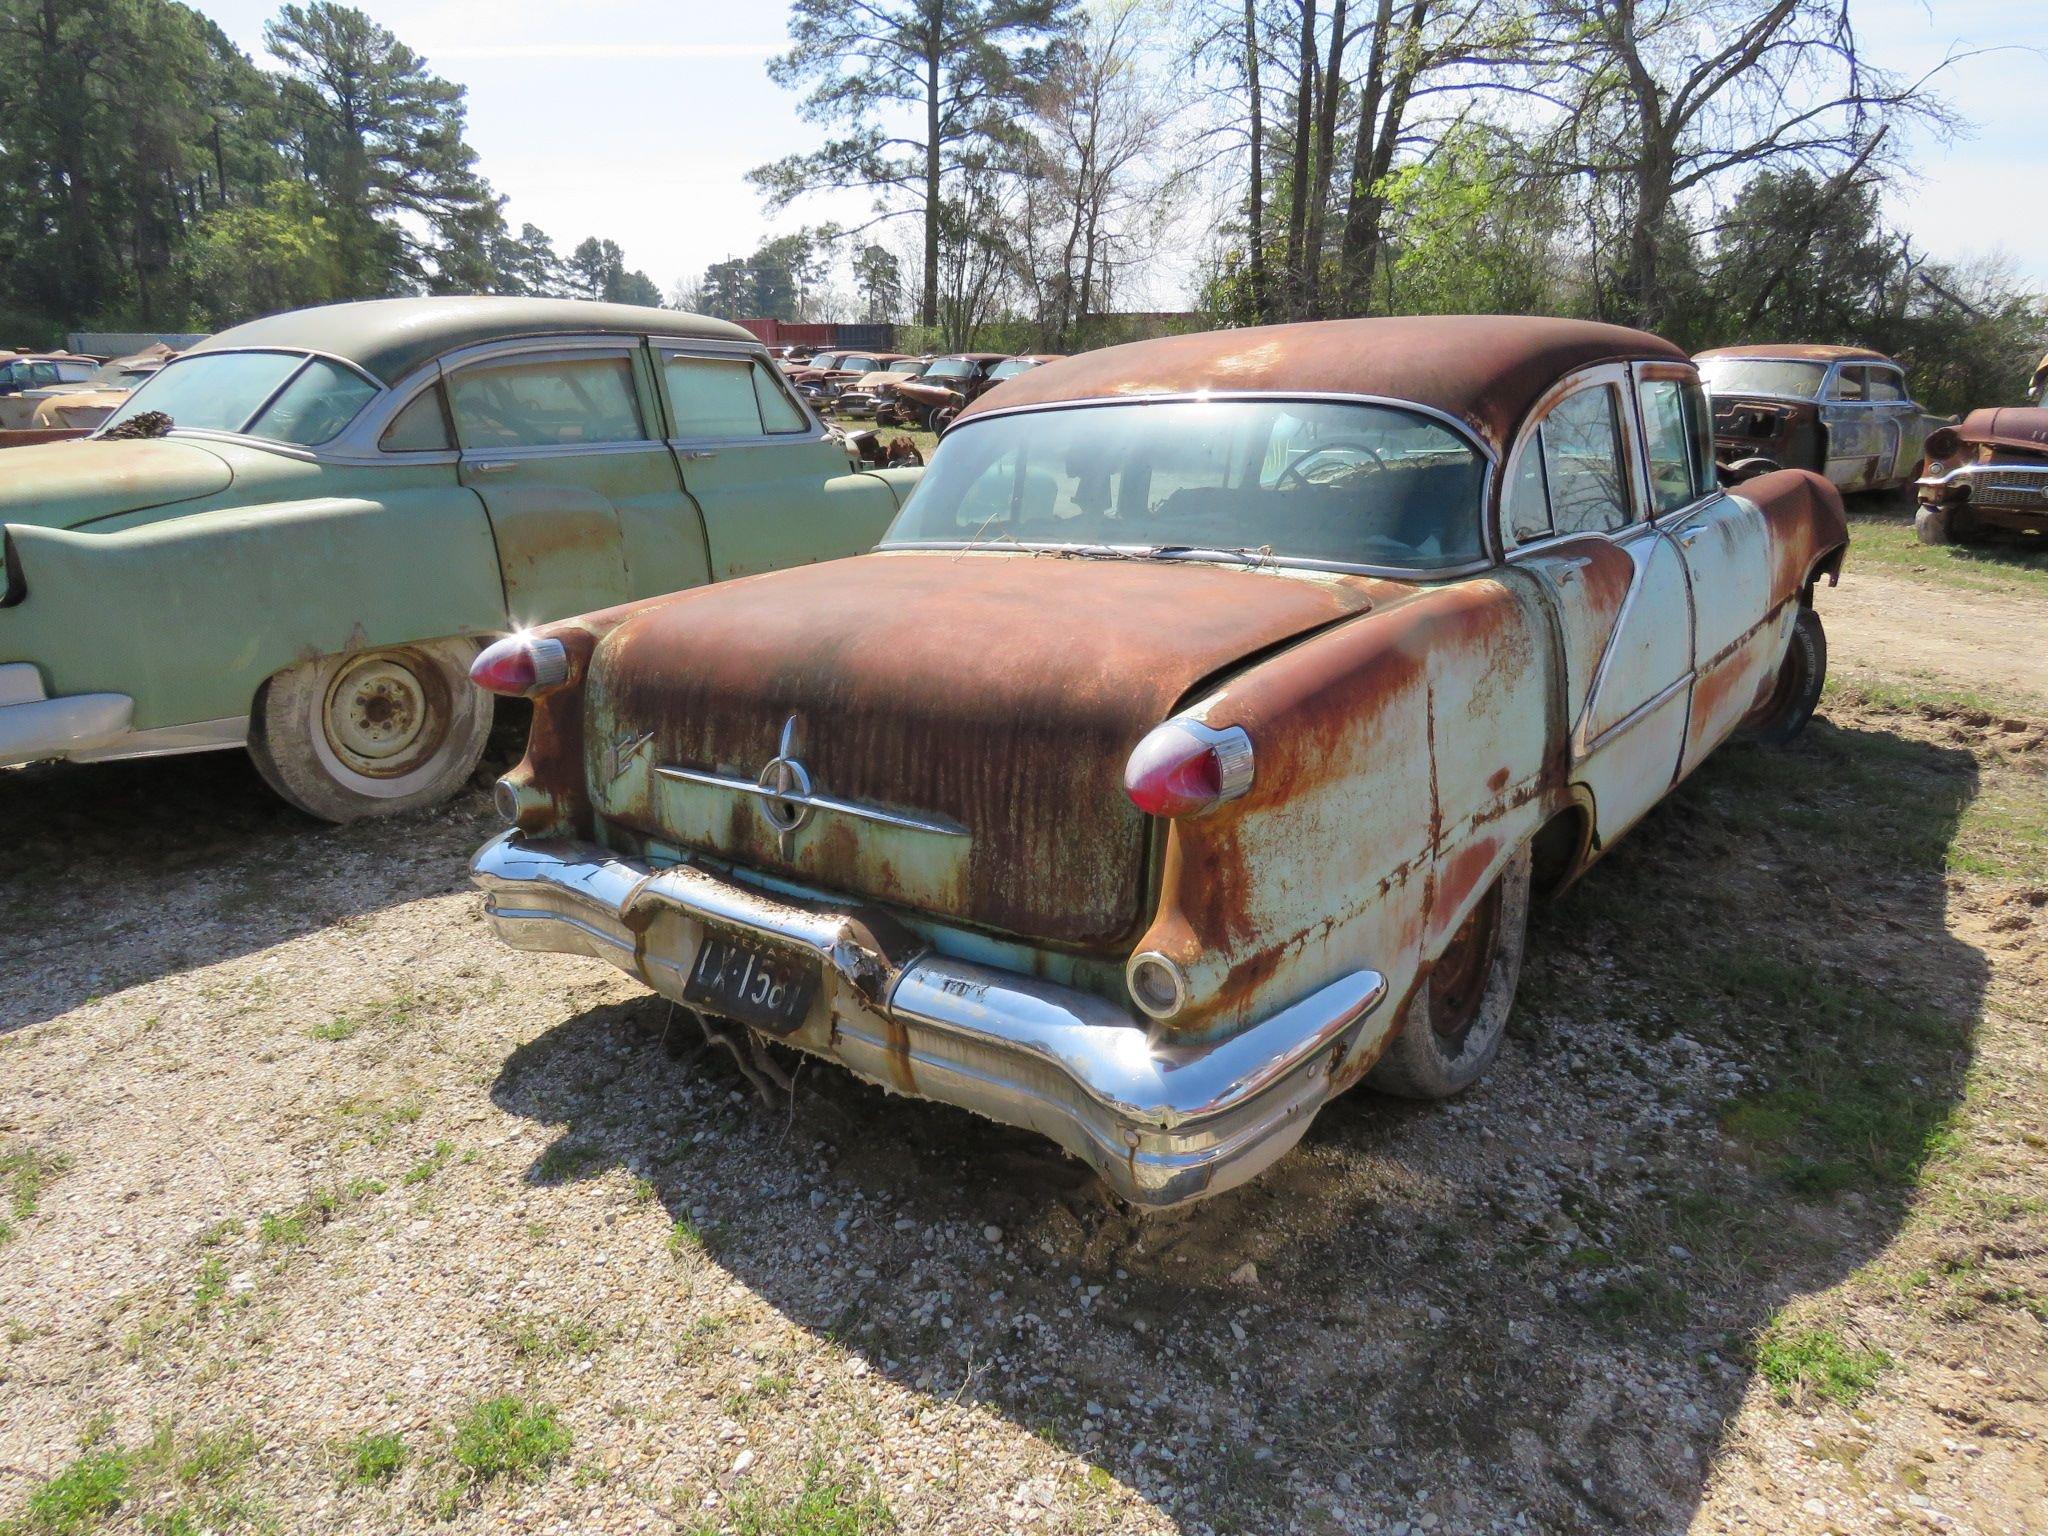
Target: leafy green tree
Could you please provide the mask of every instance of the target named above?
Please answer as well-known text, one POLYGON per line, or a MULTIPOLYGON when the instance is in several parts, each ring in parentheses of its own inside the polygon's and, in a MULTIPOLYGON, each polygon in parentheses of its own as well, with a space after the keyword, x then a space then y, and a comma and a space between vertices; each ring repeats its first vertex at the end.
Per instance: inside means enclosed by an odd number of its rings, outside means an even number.
POLYGON ((185 295, 191 321, 206 329, 218 329, 269 313, 333 301, 344 295, 346 263, 340 240, 310 187, 286 181, 269 188, 265 204, 232 206, 207 214, 194 225, 173 266, 174 280, 185 295))
POLYGON ((869 323, 886 323, 899 318, 905 295, 905 289, 900 260, 883 246, 868 244, 857 251, 852 260, 852 276, 864 319, 869 323))
POLYGON ((749 174, 776 209, 819 190, 859 188, 875 194, 877 220, 913 214, 923 222, 922 324, 938 324, 941 301, 941 251, 951 186, 976 168, 987 168, 1016 134, 1013 125, 1053 66, 1057 50, 1081 13, 1077 0, 794 0, 789 23, 792 47, 769 64, 771 77, 786 88, 810 88, 799 110, 807 120, 844 130, 817 150, 759 167, 749 174))
POLYGON ((621 247, 614 241, 592 237, 581 242, 567 260, 568 288, 575 296, 609 302, 657 306, 661 303, 660 290, 644 272, 627 270, 621 247))
POLYGON ((700 289, 699 305, 702 313, 722 319, 737 319, 745 315, 752 302, 752 285, 745 259, 730 258, 707 267, 700 289))
POLYGON ((474 168, 475 154, 465 140, 464 88, 432 74, 417 54, 361 11, 325 0, 285 5, 265 30, 266 45, 286 66, 282 100, 294 155, 307 179, 317 188, 343 246, 348 292, 370 297, 428 284, 444 263, 467 279, 480 270, 479 253, 487 248, 498 201, 474 168))

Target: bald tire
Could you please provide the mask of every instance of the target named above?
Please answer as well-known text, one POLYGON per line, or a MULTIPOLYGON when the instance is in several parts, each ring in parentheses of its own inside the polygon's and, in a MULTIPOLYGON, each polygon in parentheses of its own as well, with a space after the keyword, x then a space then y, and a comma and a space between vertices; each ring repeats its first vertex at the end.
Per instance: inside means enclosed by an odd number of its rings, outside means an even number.
POLYGON ((315 818, 336 823, 404 813, 437 804, 459 791, 476 769, 491 730, 494 700, 470 682, 467 673, 478 647, 468 639, 442 639, 321 658, 280 672, 263 684, 252 712, 248 750, 261 776, 283 799, 315 818))
POLYGON ((1804 730, 1817 709, 1826 679, 1828 656, 1826 634, 1818 613, 1810 607, 1800 609, 1785 659, 1770 697, 1739 733, 1746 739, 1771 746, 1787 745, 1804 730))
POLYGON ((1498 1053, 1512 1008, 1525 948, 1532 854, 1526 845, 1515 854, 1412 995, 1398 1034, 1368 1075, 1367 1082, 1381 1092, 1410 1099, 1443 1099, 1465 1091, 1483 1075, 1498 1053), (1444 961, 1452 959, 1461 941, 1482 945, 1464 990, 1471 994, 1470 1006, 1447 1007, 1448 984, 1439 980, 1444 961), (1474 923, 1484 924, 1484 934, 1473 933, 1474 923))

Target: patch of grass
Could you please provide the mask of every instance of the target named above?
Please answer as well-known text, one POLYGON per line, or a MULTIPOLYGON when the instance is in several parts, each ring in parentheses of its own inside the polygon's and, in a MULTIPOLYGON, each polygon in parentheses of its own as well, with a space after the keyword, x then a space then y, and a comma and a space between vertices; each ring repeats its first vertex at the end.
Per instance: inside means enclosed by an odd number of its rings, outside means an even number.
POLYGON ((31 1147, 0 1152, 0 1195, 8 1216, 0 1221, 0 1245, 9 1241, 15 1233, 14 1223, 25 1221, 34 1215, 47 1185, 71 1166, 69 1155, 31 1147))
POLYGON ((539 1361, 578 1358, 596 1353, 604 1342, 598 1331, 580 1319, 557 1321, 541 1318, 508 1319, 499 1326, 517 1357, 539 1361))
POLYGON ((363 1028, 360 1021, 345 1015, 340 1015, 322 1024, 316 1025, 308 1031, 309 1037, 316 1041, 332 1043, 342 1042, 352 1038, 363 1028))
POLYGON ((228 1295, 229 1271, 226 1261, 216 1255, 207 1259, 201 1266, 194 1289, 193 1300, 195 1309, 203 1316, 228 1295))
POLYGON ((576 1144, 564 1139, 554 1143, 545 1149, 534 1166, 534 1177, 539 1183, 548 1184, 563 1182, 574 1177, 599 1160, 602 1155, 598 1148, 576 1144))
POLYGON ((54 1536, 81 1536, 119 1508, 131 1495, 134 1470, 130 1456, 118 1450, 89 1452, 29 1493, 20 1530, 54 1536))
POLYGON ((313 1215, 309 1208, 303 1206, 289 1211, 265 1213, 259 1220, 258 1229, 259 1241, 267 1247, 288 1247, 303 1244, 309 1238, 313 1215))
POLYGON ((719 1231, 717 1224, 707 1223, 701 1226, 689 1217, 675 1220, 668 1238, 668 1248, 672 1255, 681 1257, 694 1253, 710 1254, 714 1251, 719 1231))
POLYGON ((229 1481, 258 1451, 258 1443, 253 1434, 243 1425, 223 1430, 199 1433, 173 1463, 173 1474, 181 1483, 216 1485, 229 1481))
POLYGON ((1759 1338, 1756 1347, 1756 1368, 1783 1404, 1809 1395, 1846 1407, 1851 1405, 1875 1384, 1878 1376, 1894 1362, 1882 1349, 1846 1344, 1834 1330, 1816 1327, 1772 1327, 1759 1338))
POLYGON ((345 1483, 357 1486, 383 1485, 395 1478, 405 1463, 408 1453, 401 1435, 393 1433, 366 1433, 346 1443, 343 1448, 345 1483))
POLYGON ((424 1160, 405 1172, 401 1181, 404 1185, 410 1186, 430 1181, 446 1164, 455 1151, 454 1144, 446 1139, 437 1140, 430 1155, 424 1160))
POLYGON ((573 1436, 551 1405, 529 1406, 521 1397, 507 1395, 484 1400, 471 1407, 457 1425, 451 1450, 454 1459, 476 1483, 504 1477, 535 1480, 550 1466, 567 1455, 573 1445, 573 1436))
POLYGON ((807 1467, 802 1482, 794 1491, 777 1494, 753 1487, 745 1488, 734 1498, 721 1519, 691 1527, 692 1536, 829 1536, 876 1536, 898 1529, 892 1510, 875 1490, 835 1475, 821 1462, 813 1462, 807 1467))
POLYGON ((1979 545, 1928 546, 1919 541, 1910 520, 1860 514, 1851 517, 1851 563, 1873 566, 1887 575, 1968 590, 2013 595, 2048 595, 2048 540, 1986 542, 1979 545))

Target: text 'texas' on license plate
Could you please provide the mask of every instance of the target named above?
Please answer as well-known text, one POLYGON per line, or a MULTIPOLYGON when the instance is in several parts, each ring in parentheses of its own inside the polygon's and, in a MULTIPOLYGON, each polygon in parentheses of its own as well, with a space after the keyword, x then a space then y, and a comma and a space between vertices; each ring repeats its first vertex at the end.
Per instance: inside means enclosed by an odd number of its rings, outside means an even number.
POLYGON ((781 1034, 791 1032, 804 1022, 818 981, 817 961, 799 953, 750 947, 707 932, 683 992, 686 1000, 716 1014, 781 1034))

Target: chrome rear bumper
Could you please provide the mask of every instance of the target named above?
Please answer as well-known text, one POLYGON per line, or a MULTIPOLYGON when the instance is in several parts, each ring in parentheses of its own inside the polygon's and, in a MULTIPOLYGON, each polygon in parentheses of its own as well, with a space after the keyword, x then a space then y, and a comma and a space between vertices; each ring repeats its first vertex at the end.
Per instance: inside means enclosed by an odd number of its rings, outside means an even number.
POLYGON ((659 870, 592 845, 507 833, 482 847, 471 865, 495 933, 514 948, 575 953, 607 960, 664 995, 680 999, 706 927, 742 931, 815 954, 824 979, 809 1015, 785 1042, 835 1061, 886 1089, 956 1105, 1047 1136, 1090 1164, 1128 1201, 1160 1208, 1219 1192, 1252 1178, 1293 1146, 1330 1093, 1330 1074, 1384 998, 1385 981, 1376 971, 1355 971, 1227 1039, 1183 1045, 1156 1044, 1139 1018, 1094 994, 921 948, 883 915, 780 896, 684 864, 659 870))

